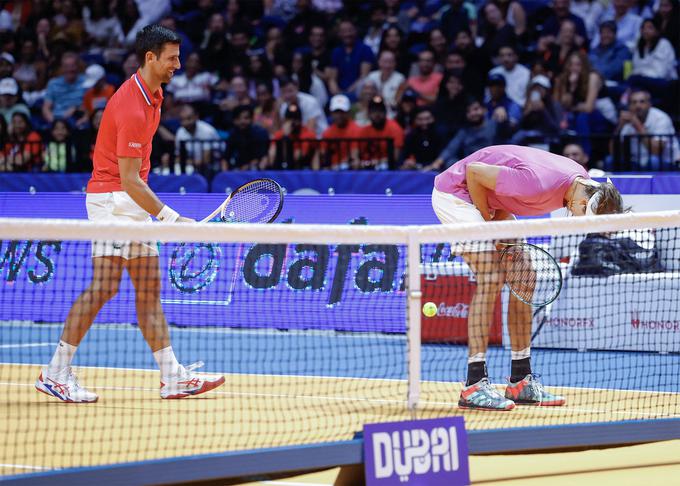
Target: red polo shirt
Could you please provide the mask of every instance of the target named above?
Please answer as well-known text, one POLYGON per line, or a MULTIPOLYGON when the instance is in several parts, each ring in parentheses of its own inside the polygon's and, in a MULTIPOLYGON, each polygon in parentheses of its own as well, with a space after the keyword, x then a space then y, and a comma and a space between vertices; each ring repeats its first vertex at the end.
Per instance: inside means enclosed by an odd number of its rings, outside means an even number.
POLYGON ((343 139, 356 139, 360 137, 360 128, 353 120, 349 120, 348 124, 343 128, 333 124, 328 127, 322 134, 322 140, 331 140, 322 147, 330 153, 330 161, 332 168, 342 162, 347 162, 351 157, 351 150, 358 146, 356 140, 336 142, 332 142, 332 140, 343 139))
POLYGON ((150 156, 152 148, 152 140, 160 121, 160 108, 163 98, 161 88, 152 94, 138 71, 129 80, 125 81, 108 102, 103 114, 95 145, 93 156, 93 172, 87 187, 87 193, 104 193, 122 190, 118 161, 118 157, 142 158, 140 176, 146 183, 150 169, 150 156))
MULTIPOLYGON (((360 138, 365 139, 387 138, 393 140, 394 148, 401 149, 404 144, 404 132, 400 125, 395 120, 387 119, 385 125, 382 130, 378 130, 370 124, 360 128, 360 138)), ((388 143, 385 141, 380 142, 373 141, 361 144, 362 158, 366 160, 375 160, 388 158, 388 143)))

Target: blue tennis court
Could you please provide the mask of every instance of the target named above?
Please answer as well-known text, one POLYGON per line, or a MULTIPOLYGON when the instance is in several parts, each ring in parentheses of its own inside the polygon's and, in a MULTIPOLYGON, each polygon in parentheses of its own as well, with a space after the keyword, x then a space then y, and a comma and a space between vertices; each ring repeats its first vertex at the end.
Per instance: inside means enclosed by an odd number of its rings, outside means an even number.
MULTIPOLYGON (((259 374, 361 378, 405 380, 407 371, 405 335, 347 333, 328 331, 292 331, 202 328, 196 329, 173 328, 170 333, 178 355, 189 361, 203 360, 206 372, 232 374, 259 374)), ((576 382, 588 383, 588 388, 631 390, 658 392, 676 392, 680 387, 680 374, 673 372, 680 368, 680 355, 670 354, 630 352, 555 350, 535 349, 536 368, 549 386, 570 387, 576 382)), ((146 369, 158 370, 138 328, 130 325, 95 325, 85 339, 74 361, 75 366, 146 369)), ((0 362, 7 364, 43 364, 49 361, 62 330, 61 325, 17 323, 1 325, 2 335, 0 342, 0 362)), ((439 382, 462 381, 467 353, 466 345, 429 344, 423 346, 423 380, 439 382)), ((504 383, 508 371, 509 351, 495 346, 489 352, 489 373, 493 382, 504 383)))

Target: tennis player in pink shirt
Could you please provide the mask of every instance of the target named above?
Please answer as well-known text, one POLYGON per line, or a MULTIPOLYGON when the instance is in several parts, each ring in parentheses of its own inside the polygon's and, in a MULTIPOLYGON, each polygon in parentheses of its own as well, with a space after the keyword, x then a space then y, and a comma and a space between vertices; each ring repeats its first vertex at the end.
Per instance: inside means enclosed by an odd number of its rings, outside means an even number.
MULTIPOLYGON (((586 170, 573 160, 538 149, 511 145, 502 145, 484 148, 457 162, 436 177, 432 197, 433 208, 440 221, 445 224, 507 220, 519 216, 541 215, 565 207, 573 216, 619 213, 624 210, 620 193, 610 182, 600 183, 591 180, 586 170)), ((531 369, 530 348, 532 317, 532 308, 511 294, 508 316, 512 360, 511 377, 504 396, 489 383, 486 366, 489 326, 492 321, 496 297, 504 284, 504 276, 498 264, 499 255, 491 242, 457 243, 452 250, 460 253, 476 275, 477 290, 471 302, 468 317, 469 344, 467 381, 459 400, 459 407, 490 410, 511 410, 518 404, 549 406, 559 406, 565 403, 564 398, 547 392, 531 369)))

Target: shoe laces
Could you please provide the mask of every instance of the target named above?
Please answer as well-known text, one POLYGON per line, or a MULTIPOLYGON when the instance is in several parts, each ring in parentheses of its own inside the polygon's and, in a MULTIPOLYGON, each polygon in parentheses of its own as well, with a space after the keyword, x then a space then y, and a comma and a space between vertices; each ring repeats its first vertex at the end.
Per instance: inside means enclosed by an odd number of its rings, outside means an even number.
POLYGON ((185 370, 190 372, 196 369, 198 369, 204 366, 204 362, 202 361, 198 361, 196 362, 191 364, 185 367, 185 370))
POLYGON ((200 368, 204 366, 204 362, 202 361, 198 361, 196 362, 191 364, 186 366, 187 367, 182 366, 183 371, 180 375, 180 376, 187 377, 195 370, 200 368))
POLYGON ((532 374, 526 375, 529 377, 528 382, 529 382, 529 386, 536 397, 539 404, 541 403, 543 398, 544 392, 544 388, 540 380, 540 374, 530 373, 532 374))
POLYGON ((488 378, 484 378, 478 382, 479 387, 485 391, 490 395, 495 398, 503 398, 502 396, 497 389, 493 387, 488 378))
POLYGON ((66 369, 68 382, 70 387, 72 388, 72 391, 76 391, 80 389, 81 389, 81 387, 79 383, 76 375, 71 366, 68 366, 66 369))

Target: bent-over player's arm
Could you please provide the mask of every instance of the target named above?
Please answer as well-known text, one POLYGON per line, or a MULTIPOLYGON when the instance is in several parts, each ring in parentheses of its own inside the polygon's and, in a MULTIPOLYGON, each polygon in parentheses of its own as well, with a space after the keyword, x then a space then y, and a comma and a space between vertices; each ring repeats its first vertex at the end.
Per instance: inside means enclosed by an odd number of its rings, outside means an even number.
POLYGON ((156 195, 142 179, 139 174, 142 162, 141 158, 118 157, 118 162, 122 189, 141 207, 150 214, 156 217, 159 221, 174 222, 183 222, 194 221, 189 218, 180 217, 178 213, 162 203, 156 195))
POLYGON ((501 168, 497 166, 488 165, 480 162, 473 162, 468 165, 466 169, 466 176, 468 191, 473 203, 480 212, 485 220, 488 221, 492 219, 488 206, 487 196, 489 191, 495 191, 496 187, 497 178, 501 168))

